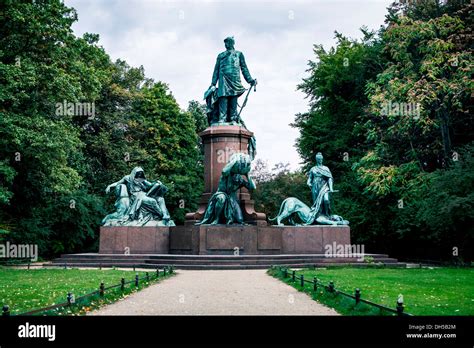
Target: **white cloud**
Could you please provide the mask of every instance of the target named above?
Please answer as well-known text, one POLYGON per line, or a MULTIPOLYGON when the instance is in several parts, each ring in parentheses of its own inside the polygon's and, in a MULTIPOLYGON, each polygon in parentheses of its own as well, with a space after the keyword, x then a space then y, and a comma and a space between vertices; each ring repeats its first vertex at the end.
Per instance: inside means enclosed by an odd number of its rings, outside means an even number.
POLYGON ((100 42, 113 59, 123 59, 133 66, 143 65, 147 76, 167 83, 181 107, 185 109, 190 100, 201 100, 204 92, 209 86, 217 54, 224 50, 223 39, 232 34, 236 40, 236 48, 244 53, 251 74, 258 79, 257 92, 252 94, 242 115, 249 129, 256 133, 258 157, 268 161, 271 166, 278 162, 289 162, 294 170, 299 166, 300 159, 294 146, 298 131, 290 127, 296 113, 306 111, 308 107, 304 94, 295 89, 306 74, 308 60, 314 59, 313 44, 322 44, 328 48, 334 43, 334 30, 355 38, 361 36, 359 28, 365 24, 371 29, 378 29, 383 22, 390 0, 332 1, 199 1, 103 0, 67 0, 65 4, 78 10, 79 20, 73 27, 77 36, 87 32, 100 34, 100 42))

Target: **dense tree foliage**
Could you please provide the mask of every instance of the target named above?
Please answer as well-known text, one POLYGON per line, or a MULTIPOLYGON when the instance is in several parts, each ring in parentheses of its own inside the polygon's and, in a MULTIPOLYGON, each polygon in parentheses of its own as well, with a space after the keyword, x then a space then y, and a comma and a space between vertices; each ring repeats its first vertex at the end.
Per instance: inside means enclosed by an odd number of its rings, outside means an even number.
POLYGON ((196 132, 198 115, 181 111, 173 96, 168 93, 168 87, 161 83, 156 83, 149 88, 142 88, 143 98, 137 101, 133 116, 130 123, 132 127, 131 134, 134 139, 139 139, 139 148, 146 153, 138 159, 147 173, 159 173, 161 180, 168 186, 169 190, 166 199, 168 208, 177 224, 184 222, 185 213, 189 212, 198 207, 196 203, 202 192, 203 188, 202 174, 203 172, 201 154, 198 143, 198 137, 196 132))
MULTIPOLYGON (((457 1, 449 1, 445 4, 434 1, 398 3, 389 7, 385 26, 377 32, 368 32, 364 27, 362 40, 351 40, 336 32, 337 45, 328 51, 318 44, 314 47, 315 59, 309 63, 309 76, 298 86, 311 99, 311 109, 306 113, 297 115, 294 124, 301 132, 296 144, 307 169, 314 164, 314 153, 321 151, 335 178, 335 187, 341 191, 334 200, 335 212, 350 220, 355 242, 364 243, 370 252, 388 252, 396 256, 449 259, 457 253, 463 260, 471 259, 474 234, 473 206, 474 170, 472 158, 474 127, 470 102, 472 87, 472 19, 469 15, 473 5, 457 1)), ((280 181, 291 182, 289 175, 274 179, 280 181)))
POLYGON ((279 163, 269 170, 267 163, 261 159, 257 159, 253 165, 252 176, 256 183, 257 187, 252 196, 256 203, 256 210, 265 213, 268 218, 274 218, 279 210, 281 202, 286 198, 292 196, 308 201, 311 195, 306 185, 306 177, 303 172, 299 171, 295 172, 290 172, 289 167, 289 163, 279 163))
POLYGON ((74 35, 70 26, 78 19, 75 10, 66 6, 59 0, 28 2, 7 1, 0 4, 0 234, 20 243, 35 243, 40 245, 40 255, 44 257, 55 253, 81 251, 93 247, 97 239, 99 223, 107 211, 113 210, 114 196, 106 197, 104 190, 107 185, 128 174, 135 165, 142 165, 151 179, 161 179, 173 188, 167 199, 172 216, 177 222, 182 221, 186 212, 194 210, 196 195, 202 184, 202 163, 196 131, 201 126, 199 115, 181 110, 165 84, 146 79, 143 68, 132 68, 123 61, 112 62, 102 47, 98 46, 99 35, 87 34, 80 38, 74 35), (87 113, 60 107, 64 103, 81 103, 89 107, 87 113))

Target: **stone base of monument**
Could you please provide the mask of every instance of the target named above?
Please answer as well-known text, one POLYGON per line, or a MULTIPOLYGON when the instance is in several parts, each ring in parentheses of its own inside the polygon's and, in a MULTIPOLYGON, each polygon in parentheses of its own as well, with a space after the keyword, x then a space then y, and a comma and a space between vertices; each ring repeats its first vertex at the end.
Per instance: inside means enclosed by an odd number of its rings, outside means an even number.
POLYGON ((325 252, 325 245, 336 243, 350 245, 350 228, 346 226, 272 226, 250 225, 241 226, 237 225, 212 225, 188 226, 178 226, 170 228, 170 247, 169 252, 173 254, 226 255, 259 255, 282 254, 319 254, 325 252))
POLYGON ((198 226, 189 224, 184 226, 164 227, 101 227, 99 254, 165 254, 230 255, 258 255, 281 254, 321 254, 325 253, 327 245, 350 245, 350 228, 346 226, 295 226, 225 225, 202 225, 198 226))
POLYGON ((150 253, 165 254, 169 253, 170 227, 137 227, 115 226, 100 227, 100 235, 99 254, 145 254, 150 253))
MULTIPOLYGON (((275 265, 286 266, 295 268, 337 266, 370 267, 360 255, 334 257, 325 254, 325 245, 350 245, 350 228, 346 226, 259 226, 252 225, 240 226, 186 225, 171 227, 101 227, 100 246, 99 253, 66 254, 43 266, 92 267, 111 267, 160 269, 171 265, 178 269, 266 269, 275 265)), ((372 265, 383 264, 387 267, 405 267, 406 263, 401 263, 385 254, 363 254, 374 259, 372 265)))

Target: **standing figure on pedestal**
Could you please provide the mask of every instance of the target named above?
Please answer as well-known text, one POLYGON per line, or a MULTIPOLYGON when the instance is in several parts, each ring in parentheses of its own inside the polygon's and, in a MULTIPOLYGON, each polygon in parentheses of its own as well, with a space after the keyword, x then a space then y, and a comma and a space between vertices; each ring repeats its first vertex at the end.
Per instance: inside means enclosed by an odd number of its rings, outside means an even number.
POLYGON ((256 188, 255 184, 249 174, 251 167, 251 160, 248 154, 240 153, 236 153, 231 156, 228 164, 223 168, 219 183, 217 192, 215 192, 209 201, 203 220, 197 224, 217 224, 221 223, 232 224, 232 223, 243 224, 243 214, 237 196, 237 192, 240 188, 244 187, 251 191, 256 188))
POLYGON ((237 125, 241 125, 240 117, 237 111, 237 99, 246 91, 241 82, 240 73, 242 73, 245 79, 251 86, 255 86, 257 81, 251 77, 250 73, 247 67, 243 53, 234 49, 235 41, 233 37, 227 37, 224 41, 226 50, 218 55, 215 66, 211 85, 205 93, 204 97, 206 100, 208 111, 208 120, 210 125, 215 124, 224 124, 229 123, 237 125), (218 83, 218 89, 215 88, 218 83))

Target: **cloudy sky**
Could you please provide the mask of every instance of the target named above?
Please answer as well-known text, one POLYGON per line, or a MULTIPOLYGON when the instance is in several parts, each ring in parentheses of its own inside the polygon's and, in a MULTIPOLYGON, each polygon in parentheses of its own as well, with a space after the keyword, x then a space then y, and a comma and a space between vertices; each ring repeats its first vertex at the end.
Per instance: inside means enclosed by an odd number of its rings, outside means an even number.
POLYGON ((241 114, 248 128, 256 134, 258 157, 267 161, 270 167, 279 162, 289 162, 294 170, 299 166, 301 161, 294 146, 298 132, 290 126, 296 113, 308 110, 308 101, 303 93, 296 90, 296 86, 306 75, 307 63, 314 58, 312 44, 323 44, 326 49, 334 45, 334 30, 353 38, 361 37, 359 28, 364 25, 371 29, 377 29, 383 24, 386 8, 391 1, 381 0, 243 1, 167 1, 144 0, 65 0, 65 4, 78 10, 79 21, 72 26, 78 37, 87 32, 100 34, 100 43, 114 60, 120 58, 125 60, 132 66, 144 66, 147 77, 166 82, 181 107, 186 110, 189 100, 202 100, 204 91, 209 87, 217 54, 224 50, 223 38, 234 35, 237 50, 243 51, 252 77, 258 79, 257 93, 250 95, 248 104, 241 114))

